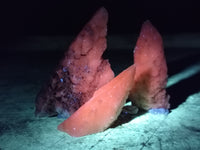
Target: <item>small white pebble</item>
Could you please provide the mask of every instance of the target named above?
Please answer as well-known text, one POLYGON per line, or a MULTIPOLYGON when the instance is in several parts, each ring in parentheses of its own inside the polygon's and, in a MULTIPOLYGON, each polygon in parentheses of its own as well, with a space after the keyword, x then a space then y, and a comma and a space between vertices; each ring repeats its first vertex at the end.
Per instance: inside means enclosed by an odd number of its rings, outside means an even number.
POLYGON ((152 108, 154 109, 150 109, 148 112, 152 114, 163 114, 167 115, 169 112, 169 110, 164 108, 156 108, 158 109, 152 108))

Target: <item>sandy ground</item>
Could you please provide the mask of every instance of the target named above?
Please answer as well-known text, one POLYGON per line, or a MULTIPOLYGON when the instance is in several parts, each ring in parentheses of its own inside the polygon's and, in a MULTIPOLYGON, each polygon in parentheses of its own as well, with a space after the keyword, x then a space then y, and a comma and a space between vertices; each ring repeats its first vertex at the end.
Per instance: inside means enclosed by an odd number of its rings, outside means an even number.
MULTIPOLYGON (((200 48, 178 48, 172 47, 165 50, 169 69, 169 78, 170 84, 167 89, 171 97, 170 101, 171 105, 170 113, 168 115, 147 113, 140 111, 136 116, 125 116, 120 118, 122 123, 113 128, 110 128, 103 132, 78 138, 71 137, 67 134, 57 130, 57 125, 64 120, 56 117, 46 118, 36 118, 34 115, 34 100, 43 83, 48 79, 50 73, 52 72, 58 61, 62 56, 63 51, 51 51, 47 50, 41 51, 25 51, 21 52, 17 51, 3 52, 0 56, 0 67, 1 71, 0 76, 0 150, 57 150, 55 149, 64 150, 87 149, 127 150, 131 149, 144 150, 149 149, 158 150, 200 149, 200 84, 200 48), (185 72, 188 75, 184 76, 185 72)), ((132 63, 132 51, 120 49, 116 50, 111 50, 104 56, 109 58, 116 75, 132 63)))

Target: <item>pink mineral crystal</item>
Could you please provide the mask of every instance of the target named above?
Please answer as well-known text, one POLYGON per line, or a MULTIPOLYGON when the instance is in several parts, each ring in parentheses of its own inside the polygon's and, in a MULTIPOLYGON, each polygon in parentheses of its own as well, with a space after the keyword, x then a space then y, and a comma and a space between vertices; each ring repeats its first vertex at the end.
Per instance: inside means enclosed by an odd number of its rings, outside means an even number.
POLYGON ((114 73, 110 67, 108 60, 102 59, 102 55, 105 50, 107 46, 106 42, 107 28, 108 14, 105 8, 100 8, 92 18, 85 26, 74 41, 66 52, 63 60, 61 60, 52 77, 50 81, 40 92, 37 97, 36 102, 36 107, 35 114, 39 116, 49 115, 48 116, 60 114, 66 117, 72 114, 82 105, 90 99, 95 91, 108 82, 114 77, 114 73))
POLYGON ((130 94, 129 99, 131 99, 134 104, 143 109, 147 110, 153 108, 164 108, 168 109, 169 107, 169 102, 168 104, 169 97, 166 93, 165 86, 166 88, 167 78, 167 67, 163 49, 163 42, 161 36, 157 30, 156 29, 150 22, 151 21, 146 21, 143 25, 138 39, 135 47, 134 54, 134 63, 136 68, 136 72, 134 78, 134 83, 133 88, 130 94))

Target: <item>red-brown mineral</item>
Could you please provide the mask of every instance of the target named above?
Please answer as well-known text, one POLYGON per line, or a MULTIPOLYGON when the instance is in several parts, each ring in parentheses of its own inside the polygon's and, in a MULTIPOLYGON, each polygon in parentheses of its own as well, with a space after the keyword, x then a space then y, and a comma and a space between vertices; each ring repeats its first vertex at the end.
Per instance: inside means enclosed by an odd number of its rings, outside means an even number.
POLYGON ((136 69, 134 80, 133 88, 130 94, 129 99, 131 99, 135 105, 143 109, 147 110, 153 108, 164 108, 168 109, 169 107, 169 97, 166 93, 165 86, 166 88, 167 78, 167 67, 165 58, 164 54, 162 38, 158 31, 156 29, 150 22, 151 21, 146 21, 143 25, 138 39, 136 45, 134 52, 134 62, 136 69))
POLYGON ((86 135, 95 133, 100 132, 108 128, 117 118, 121 111, 123 106, 125 103, 130 91, 132 87, 133 79, 135 71, 135 69, 134 65, 132 65, 126 69, 113 79, 109 82, 100 88, 96 91, 95 92, 92 98, 82 106, 72 115, 58 126, 58 129, 64 132, 67 132, 69 135, 77 137, 84 136, 86 135))
POLYGON ((66 120, 58 126, 58 129, 67 133, 72 136, 78 137, 99 132, 104 130, 110 126, 117 118, 121 111, 124 104, 125 104, 127 97, 131 99, 135 105, 143 109, 147 110, 153 108, 162 108, 169 109, 169 102, 168 104, 169 97, 166 93, 165 87, 167 80, 167 68, 166 61, 164 55, 162 39, 160 35, 156 29, 152 25, 148 20, 143 25, 140 35, 135 48, 134 59, 134 64, 125 70, 109 82, 97 90, 89 101, 82 106, 72 115, 66 120))
POLYGON ((114 78, 114 74, 109 64, 108 60, 102 59, 102 55, 105 50, 107 46, 106 42, 108 14, 105 8, 100 8, 92 18, 85 26, 74 41, 66 52, 63 60, 59 64, 55 72, 51 78, 49 83, 41 90, 36 99, 36 107, 35 114, 39 116, 49 116, 59 114, 65 117, 69 116, 75 112, 82 105, 90 99, 93 95, 93 93, 103 85, 107 83, 114 78))

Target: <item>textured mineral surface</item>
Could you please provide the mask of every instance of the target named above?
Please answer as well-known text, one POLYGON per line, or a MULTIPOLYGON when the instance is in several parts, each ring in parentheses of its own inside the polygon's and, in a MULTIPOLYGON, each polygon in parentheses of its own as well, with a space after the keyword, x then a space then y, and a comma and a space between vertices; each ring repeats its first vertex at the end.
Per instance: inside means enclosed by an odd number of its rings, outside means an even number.
POLYGON ((35 114, 39 116, 50 116, 59 114, 62 117, 67 117, 74 113, 78 108, 90 99, 93 95, 93 93, 103 85, 111 80, 114 76, 113 72, 108 61, 103 59, 102 55, 105 50, 107 46, 106 42, 107 28, 108 14, 105 8, 100 8, 92 18, 85 26, 74 41, 66 52, 63 60, 61 60, 50 80, 43 88, 38 95, 36 99, 36 107, 35 114))

